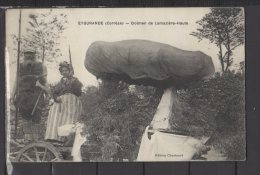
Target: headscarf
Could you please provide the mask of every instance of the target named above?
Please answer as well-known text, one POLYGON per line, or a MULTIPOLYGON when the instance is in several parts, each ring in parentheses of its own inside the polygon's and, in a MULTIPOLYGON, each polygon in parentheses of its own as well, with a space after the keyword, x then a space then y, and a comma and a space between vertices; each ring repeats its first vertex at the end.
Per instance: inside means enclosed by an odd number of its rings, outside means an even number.
POLYGON ((59 69, 60 73, 62 69, 64 66, 66 68, 70 71, 70 75, 73 76, 74 72, 72 68, 71 64, 70 64, 66 61, 64 61, 60 63, 59 65, 59 69))

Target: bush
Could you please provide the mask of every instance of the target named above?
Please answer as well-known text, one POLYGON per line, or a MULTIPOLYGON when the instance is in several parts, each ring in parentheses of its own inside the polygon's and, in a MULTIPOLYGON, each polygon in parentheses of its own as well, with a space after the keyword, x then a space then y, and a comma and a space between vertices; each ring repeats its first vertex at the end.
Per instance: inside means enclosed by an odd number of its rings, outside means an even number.
POLYGON ((82 120, 88 125, 87 129, 90 134, 91 141, 97 145, 96 150, 102 153, 102 157, 101 160, 106 161, 110 161, 125 158, 132 160, 136 159, 137 153, 142 135, 146 127, 152 119, 160 98, 160 93, 155 90, 157 89, 150 87, 139 87, 135 88, 134 92, 131 92, 128 85, 124 85, 116 88, 107 90, 108 87, 99 89, 94 87, 88 88, 85 91, 82 99, 85 111, 84 110, 85 115, 82 120), (107 93, 109 90, 110 94, 107 93))
POLYGON ((180 106, 177 110, 178 114, 172 121, 172 126, 176 125, 187 131, 190 135, 197 136, 210 136, 213 144, 224 153, 231 160, 245 159, 245 93, 244 74, 232 72, 227 72, 221 75, 217 73, 214 78, 207 81, 198 82, 193 84, 188 88, 179 92, 180 106))

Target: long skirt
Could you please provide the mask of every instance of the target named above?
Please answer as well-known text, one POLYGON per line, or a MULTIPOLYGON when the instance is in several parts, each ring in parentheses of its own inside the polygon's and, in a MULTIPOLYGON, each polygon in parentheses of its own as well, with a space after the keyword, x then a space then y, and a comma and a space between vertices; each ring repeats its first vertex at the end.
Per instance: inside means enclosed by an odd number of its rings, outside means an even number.
POLYGON ((68 93, 61 96, 61 103, 54 103, 49 112, 45 137, 45 140, 49 140, 64 141, 64 137, 62 137, 58 136, 58 127, 68 124, 71 124, 76 123, 81 114, 82 110, 82 104, 80 98, 72 94, 68 93))

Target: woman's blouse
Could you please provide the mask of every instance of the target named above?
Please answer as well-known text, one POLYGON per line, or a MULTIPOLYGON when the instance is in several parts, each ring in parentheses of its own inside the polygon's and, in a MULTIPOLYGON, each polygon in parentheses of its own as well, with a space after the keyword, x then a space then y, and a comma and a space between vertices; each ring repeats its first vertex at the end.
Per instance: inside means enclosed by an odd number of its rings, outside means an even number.
POLYGON ((60 81, 54 88, 53 93, 53 97, 56 102, 57 97, 58 97, 67 93, 69 93, 73 94, 77 96, 81 96, 82 91, 81 90, 82 86, 83 86, 81 82, 76 78, 75 77, 71 77, 67 78, 63 77, 60 81))

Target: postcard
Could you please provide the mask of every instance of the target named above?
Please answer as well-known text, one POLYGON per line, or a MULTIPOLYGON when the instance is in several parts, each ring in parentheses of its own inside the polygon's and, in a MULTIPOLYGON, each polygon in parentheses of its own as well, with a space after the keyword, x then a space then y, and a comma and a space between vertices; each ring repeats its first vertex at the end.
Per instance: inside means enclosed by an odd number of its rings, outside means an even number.
POLYGON ((7 9, 6 14, 6 146, 7 162, 89 162, 184 161, 217 161, 246 160, 245 93, 245 24, 244 9, 239 7, 191 8, 83 8, 7 9))

